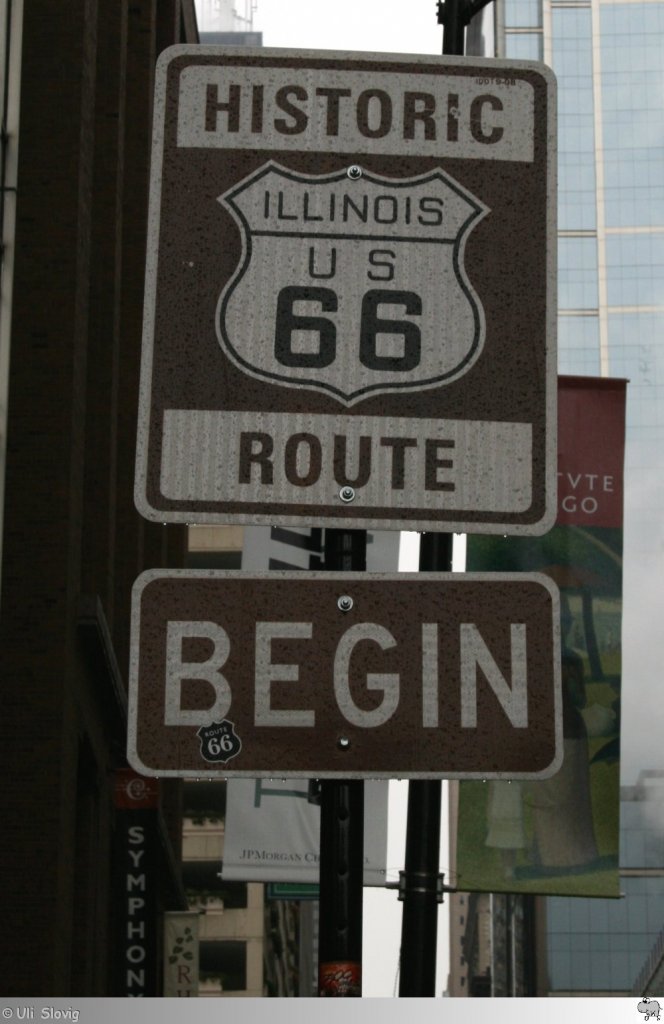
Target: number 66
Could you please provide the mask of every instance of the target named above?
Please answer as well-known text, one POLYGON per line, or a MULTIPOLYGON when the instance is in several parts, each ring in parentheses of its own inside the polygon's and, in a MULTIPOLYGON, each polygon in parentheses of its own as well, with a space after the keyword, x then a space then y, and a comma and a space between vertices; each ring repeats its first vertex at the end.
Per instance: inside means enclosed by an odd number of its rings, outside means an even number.
MULTIPOLYGON (((333 289, 313 286, 286 286, 278 293, 275 338, 275 357, 282 365, 295 368, 320 369, 331 365, 336 359, 337 331, 335 322, 327 317, 315 315, 302 315, 294 312, 294 304, 298 301, 318 302, 323 313, 338 312, 338 295, 333 289), (297 330, 318 333, 319 339, 317 352, 298 352, 293 349, 293 334, 297 330)), ((419 326, 411 321, 380 318, 378 314, 380 304, 402 305, 407 316, 420 316, 422 312, 422 299, 414 292, 371 289, 363 296, 360 314, 359 358, 361 364, 369 369, 383 371, 410 371, 419 365, 421 357, 421 334, 419 326), (403 336, 403 352, 399 355, 382 355, 378 352, 377 337, 380 333, 399 334, 403 336)))

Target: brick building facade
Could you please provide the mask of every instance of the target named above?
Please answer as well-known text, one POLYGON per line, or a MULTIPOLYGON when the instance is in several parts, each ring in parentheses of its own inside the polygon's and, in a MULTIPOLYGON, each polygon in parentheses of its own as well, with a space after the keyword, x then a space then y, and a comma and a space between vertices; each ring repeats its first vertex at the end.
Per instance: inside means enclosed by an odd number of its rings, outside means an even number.
MULTIPOLYGON (((4 237, 3 276, 10 258, 14 269, 10 296, 4 279, 1 301, 11 303, 8 368, 0 361, 7 399, 0 631, 2 822, 3 929, 0 938, 0 959, 4 996, 159 995, 161 912, 186 906, 178 867, 181 838, 179 782, 160 783, 157 808, 137 810, 143 832, 127 833, 127 811, 114 807, 114 783, 125 762, 126 702, 131 584, 144 568, 184 564, 184 531, 143 521, 133 507, 133 475, 140 352, 153 76, 157 54, 171 43, 198 41, 193 0, 41 0, 37 3, 5 0, 0 6, 10 13, 6 60, 21 68, 11 84, 20 114, 18 136, 3 131, 3 187, 13 202, 13 187, 4 176, 10 146, 17 153, 14 238, 4 237), (126 850, 122 849, 125 835, 143 835, 149 847, 150 913, 128 931, 126 850), (137 941, 127 954, 127 933, 137 941)), ((142 899, 144 875, 135 871, 131 884, 142 899)))

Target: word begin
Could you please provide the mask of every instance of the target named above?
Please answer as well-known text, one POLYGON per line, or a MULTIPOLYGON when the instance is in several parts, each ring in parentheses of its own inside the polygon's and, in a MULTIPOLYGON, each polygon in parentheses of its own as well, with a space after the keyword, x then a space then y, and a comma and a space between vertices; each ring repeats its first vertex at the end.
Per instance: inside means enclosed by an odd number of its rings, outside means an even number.
MULTIPOLYGON (((168 621, 166 633, 166 666, 164 724, 168 726, 204 726, 227 717, 232 704, 234 681, 222 673, 230 655, 233 643, 224 626, 211 621, 168 621), (187 680, 205 680, 212 688, 214 703, 206 709, 188 709, 182 707, 182 692, 187 680), (183 656, 184 643, 192 638, 203 639, 212 644, 212 654, 204 661, 186 661, 183 656)), ((511 681, 505 677, 476 624, 460 623, 458 634, 460 669, 460 726, 465 729, 476 729, 478 722, 478 676, 487 684, 514 728, 526 729, 528 725, 528 697, 525 623, 510 624, 511 681)), ((398 646, 398 641, 384 625, 364 621, 350 626, 339 638, 331 669, 332 686, 338 709, 349 724, 368 729, 383 725, 397 712, 403 694, 399 672, 368 672, 364 681, 366 689, 382 695, 380 703, 372 709, 363 708, 355 701, 351 686, 351 661, 356 648, 369 644, 377 653, 378 668, 390 659, 383 656, 398 646)), ((285 683, 299 681, 301 662, 279 663, 272 660, 272 644, 276 641, 314 641, 314 623, 306 621, 259 621, 255 624, 254 645, 254 726, 268 728, 315 728, 316 716, 314 709, 274 707, 273 692, 285 683)), ((421 624, 421 658, 419 668, 423 728, 440 727, 440 680, 438 622, 421 624)), ((405 689, 406 699, 412 700, 419 669, 413 664, 405 689)))

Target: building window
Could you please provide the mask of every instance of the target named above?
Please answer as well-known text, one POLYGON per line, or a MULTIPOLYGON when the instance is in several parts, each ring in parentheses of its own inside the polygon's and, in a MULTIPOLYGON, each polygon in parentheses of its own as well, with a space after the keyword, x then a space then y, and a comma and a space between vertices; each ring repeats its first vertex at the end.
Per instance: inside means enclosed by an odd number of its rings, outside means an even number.
POLYGON ((664 306, 664 233, 649 232, 644 234, 626 233, 607 237, 606 249, 608 306, 664 306))
POLYGON ((510 27, 540 27, 542 23, 541 15, 542 7, 540 0, 506 0, 505 9, 505 17, 506 25, 510 27))
POLYGON ((542 36, 541 32, 512 32, 507 29, 505 42, 506 56, 509 59, 542 60, 542 36))
POLYGON ((226 802, 226 783, 217 781, 197 782, 186 781, 183 788, 183 817, 192 819, 193 824, 218 823, 224 819, 226 802))
POLYGON ((221 865, 219 861, 184 861, 183 866, 183 882, 190 904, 207 904, 221 901, 225 910, 247 908, 247 882, 233 882, 222 879, 220 875, 221 865))
POLYGON ((573 310, 598 308, 598 282, 597 243, 595 237, 561 237, 558 242, 559 260, 559 308, 573 310))
POLYGON ((199 949, 200 981, 214 981, 220 983, 222 991, 245 991, 247 987, 246 952, 246 943, 242 941, 201 941, 199 949))

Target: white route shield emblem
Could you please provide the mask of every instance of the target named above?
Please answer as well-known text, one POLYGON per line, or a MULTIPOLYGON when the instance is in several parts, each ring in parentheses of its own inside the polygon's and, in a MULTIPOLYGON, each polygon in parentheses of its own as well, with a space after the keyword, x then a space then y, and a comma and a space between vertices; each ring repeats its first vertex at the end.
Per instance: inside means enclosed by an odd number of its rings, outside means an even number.
POLYGON ((356 168, 319 176, 301 175, 270 161, 219 198, 241 228, 243 247, 241 262, 220 296, 217 311, 217 333, 223 349, 245 373, 282 384, 323 390, 349 405, 370 394, 430 387, 462 376, 478 358, 485 336, 484 311, 464 268, 464 249, 469 232, 490 210, 442 169, 407 179, 381 177, 356 168))

